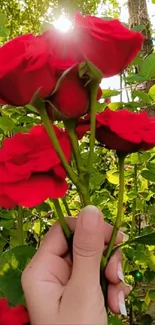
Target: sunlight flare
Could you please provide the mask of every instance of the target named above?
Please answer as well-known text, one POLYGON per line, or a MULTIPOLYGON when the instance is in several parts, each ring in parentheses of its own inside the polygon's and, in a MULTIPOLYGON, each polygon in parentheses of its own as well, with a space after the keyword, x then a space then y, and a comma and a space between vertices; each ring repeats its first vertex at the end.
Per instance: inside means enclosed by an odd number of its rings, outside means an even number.
POLYGON ((61 15, 58 19, 53 22, 54 27, 60 31, 64 33, 68 32, 71 29, 72 25, 71 21, 68 19, 63 15, 61 15))

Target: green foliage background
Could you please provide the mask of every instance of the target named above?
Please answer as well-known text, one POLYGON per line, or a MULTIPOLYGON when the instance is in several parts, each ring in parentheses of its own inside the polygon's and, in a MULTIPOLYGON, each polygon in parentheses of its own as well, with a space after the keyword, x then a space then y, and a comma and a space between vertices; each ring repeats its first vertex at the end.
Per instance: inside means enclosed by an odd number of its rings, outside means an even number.
MULTIPOLYGON (((40 244, 45 234, 57 218, 51 199, 33 209, 23 209, 23 225, 19 224, 18 217, 19 210, 13 209, 8 211, 0 208, 0 297, 6 296, 13 305, 24 302, 20 281, 21 272, 40 244), (22 230, 22 239, 20 234, 22 230)), ((131 237, 150 233, 155 230, 155 149, 148 152, 131 154, 126 160, 125 171, 125 194, 122 229, 131 237)), ((72 18, 74 11, 78 9, 83 13, 96 14, 100 1, 79 1, 21 0, 0 0, 0 40, 1 44, 15 36, 30 32, 39 33, 41 29, 58 17, 63 10, 72 18)), ((155 303, 155 280, 155 241, 151 246, 138 243, 134 245, 126 245, 123 250, 124 258, 124 272, 128 283, 134 288, 127 302, 129 317, 129 324, 131 324, 131 317, 137 324, 148 325, 152 323, 145 314, 149 306, 155 303), (144 285, 148 290, 142 293, 144 285)), ((117 208, 118 184, 118 175, 117 158, 115 153, 107 150, 96 143, 94 164, 91 176, 91 202, 102 210, 105 218, 109 223, 114 224, 117 208)), ((103 99, 117 95, 118 100, 108 105, 113 110, 120 109, 125 107, 132 111, 136 111, 144 109, 149 110, 155 106, 155 88, 154 84, 148 92, 137 90, 136 86, 143 82, 155 80, 155 52, 144 59, 140 54, 121 77, 126 86, 128 94, 128 103, 123 103, 120 91, 103 89, 103 99), (135 65, 139 65, 139 73, 135 75, 135 65)), ((41 122, 40 117, 29 110, 29 107, 17 108, 8 106, 0 109, 0 138, 1 144, 4 138, 9 137, 16 132, 29 130, 32 126, 41 122)), ((71 183, 68 197, 60 202, 63 211, 67 216, 66 200, 72 216, 77 215, 81 207, 78 195, 71 183)), ((103 16, 118 16, 119 6, 117 1, 107 1, 107 8, 103 10, 103 16)), ((88 137, 86 136, 80 144, 80 150, 85 160, 88 154, 88 137)), ((109 315, 109 325, 120 325, 127 321, 109 315)), ((100 111, 105 105, 98 104, 95 110, 100 111)))

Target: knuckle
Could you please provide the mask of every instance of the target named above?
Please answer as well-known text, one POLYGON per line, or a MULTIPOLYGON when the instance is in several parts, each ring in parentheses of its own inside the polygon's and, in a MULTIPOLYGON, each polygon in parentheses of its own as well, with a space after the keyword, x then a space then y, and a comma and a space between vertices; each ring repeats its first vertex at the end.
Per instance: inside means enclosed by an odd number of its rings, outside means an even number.
POLYGON ((91 246, 91 245, 85 242, 81 243, 77 241, 78 242, 75 242, 73 246, 74 252, 77 255, 83 257, 94 257, 97 253, 97 251, 92 247, 91 246))

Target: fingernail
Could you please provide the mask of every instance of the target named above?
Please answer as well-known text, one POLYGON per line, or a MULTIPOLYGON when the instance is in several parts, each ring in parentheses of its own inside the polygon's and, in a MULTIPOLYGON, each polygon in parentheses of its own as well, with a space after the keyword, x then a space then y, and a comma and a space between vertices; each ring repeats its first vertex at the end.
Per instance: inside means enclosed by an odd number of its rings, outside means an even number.
POLYGON ((97 227, 99 223, 100 218, 100 214, 98 209, 94 206, 90 205, 88 206, 86 206, 81 212, 81 221, 83 228, 88 230, 93 231, 95 226, 96 227, 97 227))
POLYGON ((126 286, 130 291, 131 292, 133 288, 132 286, 126 283, 125 284, 126 286))
POLYGON ((120 231, 120 233, 123 237, 122 242, 124 242, 128 241, 129 237, 128 235, 120 231))
POLYGON ((125 283, 124 276, 122 268, 122 264, 120 262, 118 265, 118 274, 117 272, 118 277, 121 281, 125 283))
POLYGON ((124 292, 122 291, 120 291, 118 296, 119 306, 120 312, 123 316, 127 317, 127 312, 125 302, 124 292))

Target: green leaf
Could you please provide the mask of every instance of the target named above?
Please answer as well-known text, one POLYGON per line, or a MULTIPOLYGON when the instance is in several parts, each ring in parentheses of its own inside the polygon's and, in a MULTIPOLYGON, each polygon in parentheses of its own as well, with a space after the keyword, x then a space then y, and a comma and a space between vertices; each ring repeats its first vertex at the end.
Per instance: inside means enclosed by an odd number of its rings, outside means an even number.
POLYGON ((13 214, 11 210, 4 210, 2 213, 0 210, 0 219, 12 219, 13 218, 13 214))
POLYGON ((37 111, 34 106, 33 106, 29 104, 25 106, 27 109, 34 113, 37 113, 37 111))
POLYGON ((152 100, 148 94, 143 91, 134 91, 132 94, 133 99, 135 99, 137 97, 147 103, 151 103, 152 101, 152 100))
POLYGON ((121 92, 116 90, 106 89, 102 89, 102 98, 109 98, 110 97, 119 95, 121 92))
POLYGON ((133 240, 132 239, 131 243, 140 243, 146 245, 155 245, 155 232, 153 232, 151 233, 137 237, 133 240))
POLYGON ((150 253, 148 256, 148 265, 151 270, 155 271, 155 257, 153 253, 150 253))
POLYGON ((155 100, 155 85, 153 85, 149 90, 148 95, 149 93, 149 95, 153 100, 154 102, 155 100))
POLYGON ((145 28, 145 26, 143 25, 137 25, 133 27, 132 30, 139 32, 142 32, 145 28))
POLYGON ((140 75, 143 77, 147 78, 149 81, 149 79, 153 79, 155 76, 155 53, 151 54, 142 62, 142 63, 140 67, 140 75))
POLYGON ((151 270, 146 270, 144 274, 145 277, 148 283, 151 283, 155 278, 155 272, 151 270))
POLYGON ((14 129, 15 125, 15 124, 12 119, 7 116, 4 116, 0 117, 0 128, 4 131, 12 131, 14 129))
POLYGON ((152 182, 155 182, 155 173, 150 172, 152 171, 147 170, 143 170, 141 174, 143 178, 144 178, 152 182))
POLYGON ((32 124, 33 126, 34 121, 33 117, 27 116, 28 115, 24 116, 20 116, 18 120, 18 123, 21 124, 23 123, 28 124, 32 124))
POLYGON ((6 22, 6 16, 5 18, 4 14, 0 13, 0 37, 4 37, 8 35, 8 30, 5 26, 6 22))
POLYGON ((34 223, 34 229, 35 233, 39 235, 40 233, 40 228, 41 224, 40 226, 40 220, 36 220, 34 223))
POLYGON ((101 185, 104 181, 105 177, 102 173, 98 172, 94 172, 96 173, 92 173, 90 178, 90 182, 91 188, 93 188, 101 185))
POLYGON ((17 113, 17 108, 9 105, 5 105, 5 107, 3 107, 2 111, 4 116, 5 115, 6 115, 10 117, 12 114, 17 113))
POLYGON ((127 193, 127 194, 130 199, 138 198, 137 197, 137 192, 134 190, 132 190, 127 193))
POLYGON ((144 201, 139 198, 136 198, 136 209, 142 211, 143 211, 144 205, 144 201))
POLYGON ((144 315, 140 320, 140 325, 152 325, 153 321, 152 317, 148 314, 144 315))
POLYGON ((97 102, 96 101, 95 111, 98 113, 104 111, 104 110, 107 106, 108 105, 103 103, 97 102))
POLYGON ((17 229, 11 229, 10 232, 10 246, 11 248, 15 247, 19 245, 18 240, 18 233, 17 229))
MULTIPOLYGON (((137 248, 137 244, 141 244, 151 246, 155 246, 155 232, 150 232, 150 233, 140 236, 134 238, 134 239, 126 241, 126 242, 121 244, 114 248, 111 255, 112 255, 116 252, 118 248, 123 247, 128 245, 132 245, 134 244, 135 246, 135 243, 137 248)), ((154 255, 150 255, 149 256, 150 259, 150 256, 153 256, 155 259, 154 255)), ((153 258, 153 262, 154 264, 154 260, 153 258)), ((153 267, 152 270, 154 270, 153 267)))
POLYGON ((115 111, 120 107, 120 103, 116 103, 118 102, 114 103, 110 103, 107 105, 111 110, 115 111))
POLYGON ((111 171, 108 171, 106 175, 109 182, 113 184, 118 185, 119 183, 119 175, 118 171, 114 170, 109 170, 111 171))
POLYGON ((135 83, 143 82, 147 79, 146 78, 139 75, 132 75, 134 76, 130 76, 123 79, 127 82, 126 83, 130 84, 135 83))
POLYGON ((6 18, 4 14, 0 13, 0 26, 4 26, 6 22, 6 18))
POLYGON ((129 158, 129 160, 130 160, 132 164, 138 164, 142 163, 140 160, 138 153, 132 153, 129 158))
POLYGON ((148 152, 139 152, 137 153, 133 153, 129 156, 128 161, 132 164, 142 164, 144 162, 149 160, 151 156, 152 155, 148 152))
POLYGON ((23 304, 24 302, 24 297, 21 285, 21 276, 22 272, 29 261, 33 256, 35 254, 35 250, 33 247, 29 246, 19 246, 17 247, 9 250, 4 253, 0 256, 0 294, 7 298, 9 302, 13 305, 23 304))
POLYGON ((123 325, 122 321, 117 317, 115 316, 110 316, 108 319, 108 325, 123 325))
POLYGON ((133 261, 135 251, 134 251, 133 247, 128 246, 123 249, 123 253, 124 253, 128 260, 133 261))
POLYGON ((0 37, 6 37, 7 36, 9 31, 8 30, 6 27, 2 26, 0 26, 0 37))
POLYGON ((146 164, 146 168, 151 172, 154 174, 155 174, 155 163, 151 162, 149 162, 146 164))
POLYGON ((14 223, 13 219, 3 220, 2 218, 0 221, 0 226, 1 226, 6 229, 11 229, 12 228, 14 223))
POLYGON ((137 102, 131 101, 132 102, 124 103, 124 107, 127 108, 131 109, 129 110, 135 111, 135 109, 141 107, 141 103, 137 102))

